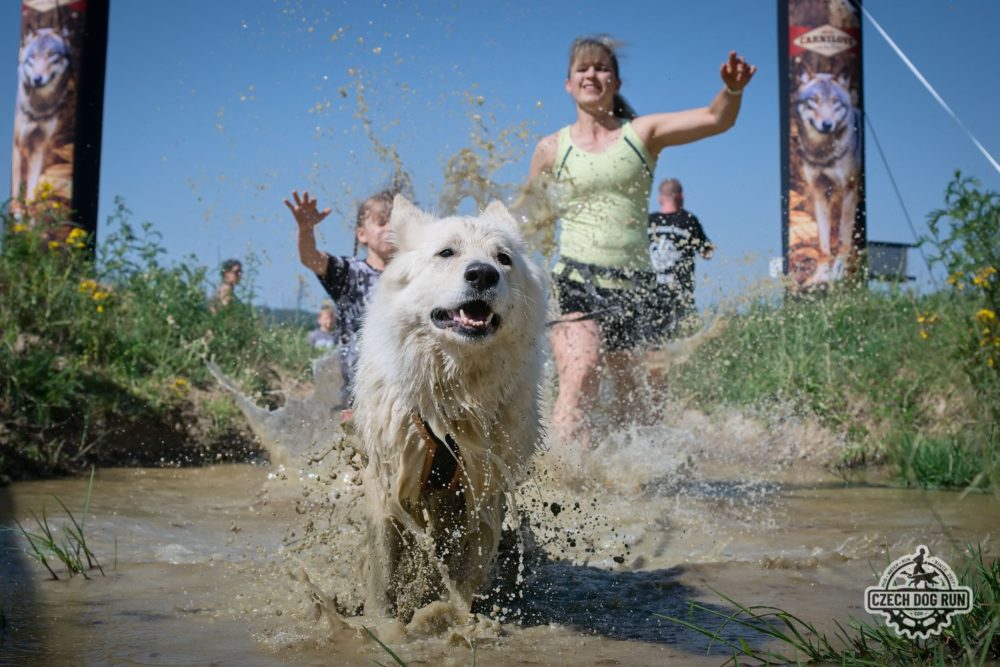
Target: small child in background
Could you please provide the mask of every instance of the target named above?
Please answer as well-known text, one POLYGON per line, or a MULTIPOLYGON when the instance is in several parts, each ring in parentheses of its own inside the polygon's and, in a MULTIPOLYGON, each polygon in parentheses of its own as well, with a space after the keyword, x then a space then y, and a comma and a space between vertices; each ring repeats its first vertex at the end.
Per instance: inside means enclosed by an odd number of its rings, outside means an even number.
POLYGON ((332 304, 324 304, 320 309, 317 316, 317 328, 309 334, 309 342, 312 348, 329 350, 336 346, 337 342, 337 338, 334 332, 334 328, 336 321, 336 315, 332 304))
POLYGON ((348 407, 358 355, 358 337, 363 315, 374 287, 395 250, 389 235, 389 221, 394 194, 392 190, 385 190, 368 197, 358 208, 355 232, 355 255, 359 244, 367 248, 366 256, 363 260, 353 256, 335 256, 319 250, 316 245, 314 228, 331 213, 331 209, 318 210, 317 201, 305 192, 300 197, 297 191, 293 192, 293 202, 286 199, 284 203, 292 213, 298 226, 298 248, 301 263, 316 274, 321 284, 333 300, 337 311, 336 335, 341 357, 343 405, 348 407))

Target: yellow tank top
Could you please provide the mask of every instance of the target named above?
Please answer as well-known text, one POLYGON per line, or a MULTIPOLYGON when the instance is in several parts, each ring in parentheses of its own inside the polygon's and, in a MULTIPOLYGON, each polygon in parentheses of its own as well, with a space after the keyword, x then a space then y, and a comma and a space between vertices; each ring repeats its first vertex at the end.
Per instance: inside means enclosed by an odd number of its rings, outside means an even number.
MULTIPOLYGON (((559 206, 561 223, 560 256, 581 263, 634 271, 651 271, 648 234, 648 204, 656 162, 629 123, 624 121, 620 138, 603 152, 593 153, 581 149, 573 144, 568 126, 560 130, 554 171, 555 179, 565 185, 560 187, 559 206)), ((597 286, 616 288, 628 287, 630 282, 600 275, 591 277, 597 286)), ((573 269, 568 277, 581 283, 586 278, 573 269)), ((566 267, 561 261, 555 266, 557 274, 566 267)))

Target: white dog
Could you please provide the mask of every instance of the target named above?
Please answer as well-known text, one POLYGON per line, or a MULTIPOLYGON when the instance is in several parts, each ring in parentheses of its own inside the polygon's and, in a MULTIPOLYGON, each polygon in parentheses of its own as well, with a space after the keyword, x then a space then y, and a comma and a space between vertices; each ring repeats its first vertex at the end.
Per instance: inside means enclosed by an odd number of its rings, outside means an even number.
POLYGON ((404 619, 429 602, 446 597, 467 611, 475 594, 487 583, 497 553, 505 511, 514 511, 512 494, 529 458, 540 443, 540 386, 547 298, 543 274, 529 258, 516 223, 501 202, 492 202, 479 217, 433 218, 397 194, 390 223, 398 250, 382 275, 368 308, 361 339, 354 418, 366 448, 365 493, 370 515, 366 614, 393 614, 404 619))

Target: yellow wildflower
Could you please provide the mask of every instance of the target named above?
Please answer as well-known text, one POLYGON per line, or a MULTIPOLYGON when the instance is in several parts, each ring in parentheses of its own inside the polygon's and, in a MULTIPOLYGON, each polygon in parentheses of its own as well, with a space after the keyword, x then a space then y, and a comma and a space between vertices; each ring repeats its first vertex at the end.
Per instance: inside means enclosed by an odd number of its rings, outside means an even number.
POLYGON ((54 250, 58 249, 61 245, 59 241, 57 241, 53 240, 48 243, 48 246, 49 250, 54 250))
POLYGON ((921 339, 926 340, 929 338, 929 334, 926 330, 922 329, 921 329, 919 333, 921 339))
POLYGON ((976 273, 972 280, 973 284, 984 288, 988 286, 990 276, 997 273, 997 269, 992 266, 987 266, 976 273))
POLYGON ((996 321, 996 315, 994 311, 985 308, 980 310, 976 313, 976 317, 978 321, 984 324, 990 324, 996 321))
POLYGON ((96 309, 97 314, 98 313, 102 313, 104 312, 104 308, 103 305, 98 305, 96 309))
POLYGON ((22 223, 16 223, 12 229, 13 233, 17 234, 26 232, 28 230, 28 226, 22 223))
POLYGON ((102 301, 108 299, 111 293, 104 291, 98 291, 93 292, 92 299, 95 301, 102 301))
POLYGON ((67 237, 66 241, 67 245, 70 245, 75 248, 79 249, 85 247, 85 243, 84 241, 87 235, 85 231, 79 228, 74 228, 67 237))
POLYGON ((47 181, 41 181, 35 189, 35 200, 44 201, 48 199, 52 196, 54 189, 51 183, 47 181))
POLYGON ((190 384, 188 380, 184 378, 175 378, 172 384, 171 389, 175 394, 182 397, 187 395, 190 389, 190 384))
POLYGON ((94 292, 98 286, 96 281, 91 279, 86 279, 80 283, 79 287, 79 291, 82 293, 94 292))

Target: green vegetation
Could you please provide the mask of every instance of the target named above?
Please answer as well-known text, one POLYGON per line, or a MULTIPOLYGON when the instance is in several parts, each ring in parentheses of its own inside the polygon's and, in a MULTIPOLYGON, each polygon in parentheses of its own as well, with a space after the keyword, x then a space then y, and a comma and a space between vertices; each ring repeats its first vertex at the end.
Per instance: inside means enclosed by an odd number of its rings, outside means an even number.
POLYGON ((87 572, 97 568, 103 577, 104 570, 94 553, 87 544, 84 528, 93 488, 94 470, 92 469, 82 514, 79 521, 59 498, 54 497, 67 516, 71 524, 62 526, 62 540, 57 540, 44 508, 40 519, 33 511, 31 514, 39 532, 31 532, 25 528, 15 519, 18 530, 28 543, 30 550, 29 554, 41 563, 48 571, 54 580, 60 579, 48 561, 51 558, 64 564, 70 577, 81 573, 85 579, 89 578, 87 572))
POLYGON ((948 286, 935 294, 921 295, 896 290, 875 291, 850 283, 819 293, 785 298, 783 305, 758 300, 730 318, 720 335, 704 343, 697 354, 675 370, 673 385, 679 396, 704 408, 729 404, 765 414, 776 405, 819 418, 824 424, 847 437, 843 464, 888 463, 905 482, 927 486, 1000 489, 1000 330, 995 319, 1000 300, 1000 194, 979 192, 976 182, 957 174, 947 193, 946 208, 930 214, 931 235, 922 242, 934 252, 930 261, 948 268, 948 286))
POLYGON ((310 352, 302 325, 273 323, 246 304, 252 302, 254 257, 243 262, 248 278, 238 291, 239 301, 211 313, 206 297, 210 287, 208 270, 190 258, 172 264, 161 261, 165 251, 151 225, 133 226, 121 200, 101 231, 100 252, 96 258, 87 250, 91 240, 80 230, 59 234, 63 220, 56 202, 46 202, 44 192, 23 217, 14 216, 7 206, 0 213, 3 246, 0 255, 0 477, 18 477, 82 470, 92 464, 180 465, 220 459, 246 458, 254 446, 233 403, 216 389, 202 362, 210 357, 252 392, 275 404, 268 390, 308 372, 310 352))
MULTIPOLYGON (((407 667, 407 664, 367 626, 362 626, 367 635, 383 649, 392 659, 395 664, 401 667, 407 667)), ((383 664, 374 660, 372 662, 380 667, 387 667, 383 664)))
MULTIPOLYGON (((86 250, 91 241, 80 230, 63 237, 54 234, 65 217, 43 194, 23 218, 0 209, 3 236, 0 257, 0 478, 81 470, 92 464, 184 464, 247 457, 253 444, 232 401, 216 389, 202 362, 208 357, 273 407, 281 402, 268 391, 308 372, 306 325, 293 314, 266 317, 246 304, 252 301, 254 258, 244 261, 248 279, 238 302, 211 313, 206 300, 212 276, 192 258, 165 264, 158 235, 149 224, 134 228, 121 201, 101 231, 100 254, 95 258, 86 250)), ((1000 490, 1000 231, 1000 194, 982 191, 974 180, 957 175, 946 191, 945 207, 930 214, 925 245, 935 266, 946 269, 949 283, 934 294, 866 289, 862 283, 784 299, 783 303, 755 300, 730 317, 720 335, 706 341, 690 359, 673 370, 671 385, 678 397, 707 410, 729 405, 764 414, 792 410, 816 417, 847 440, 842 464, 887 463, 906 484, 1000 490)))
POLYGON ((715 643, 725 644, 734 652, 729 663, 739 665, 741 659, 750 659, 762 664, 917 665, 983 665, 1000 659, 1000 560, 986 561, 980 547, 968 546, 966 556, 969 562, 960 576, 960 584, 972 588, 974 604, 971 613, 954 615, 949 626, 925 641, 917 642, 897 634, 885 625, 853 620, 845 627, 837 622, 838 630, 832 639, 818 631, 814 624, 780 608, 760 606, 747 607, 715 591, 737 610, 729 614, 692 602, 689 619, 659 616, 700 633, 715 643), (719 636, 722 630, 729 623, 738 624, 775 640, 777 648, 755 648, 746 642, 732 643, 719 636), (718 616, 723 625, 714 630, 694 622, 695 611, 718 616))

